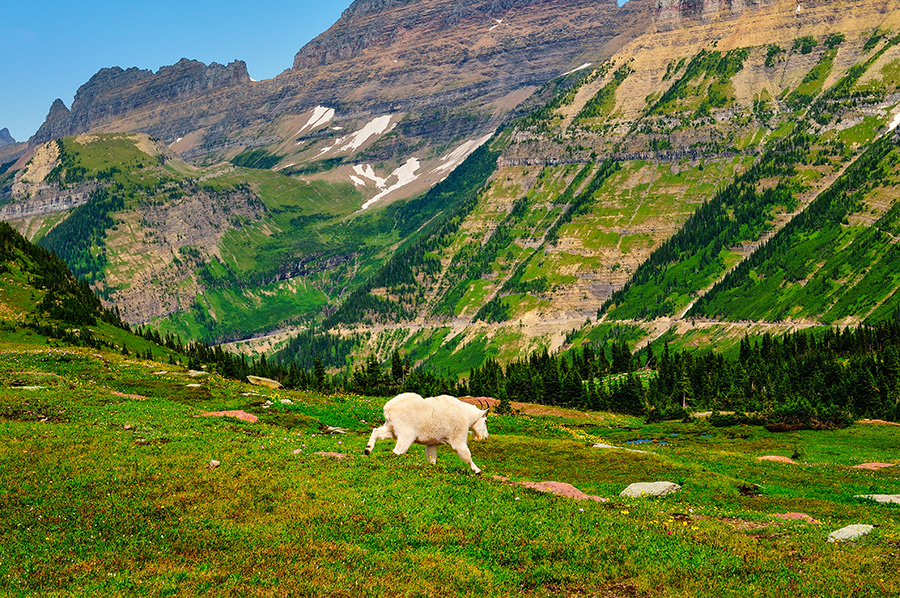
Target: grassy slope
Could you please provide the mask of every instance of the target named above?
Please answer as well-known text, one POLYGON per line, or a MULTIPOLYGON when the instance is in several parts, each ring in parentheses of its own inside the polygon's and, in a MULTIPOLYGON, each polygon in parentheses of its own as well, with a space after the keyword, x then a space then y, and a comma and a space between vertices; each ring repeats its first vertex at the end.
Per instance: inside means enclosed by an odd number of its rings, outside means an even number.
POLYGON ((900 216, 900 206, 895 203, 894 191, 900 172, 900 155, 889 136, 876 143, 828 192, 822 194, 804 214, 786 227, 763 249, 707 296, 703 307, 694 311, 708 315, 719 314, 731 319, 753 319, 778 320, 787 317, 817 318, 826 324, 846 318, 865 318, 871 314, 887 317, 898 305, 897 292, 900 270, 895 234, 900 216))
POLYGON ((190 378, 177 368, 107 354, 102 361, 85 350, 25 348, 0 351, 0 480, 0 512, 0 591, 7 595, 272 595, 459 595, 798 596, 900 596, 896 567, 900 527, 897 507, 875 505, 853 498, 854 494, 900 492, 896 471, 864 472, 846 467, 864 461, 896 461, 897 427, 858 425, 839 432, 772 435, 759 428, 713 429, 704 424, 643 426, 636 421, 567 411, 548 415, 490 416, 491 438, 470 446, 485 475, 474 478, 453 454, 441 448, 437 467, 426 464, 421 446, 404 457, 391 457, 388 442, 377 446, 371 459, 359 456, 384 399, 333 397, 253 388, 216 377, 190 378), (498 473, 516 481, 562 481, 610 499, 607 503, 575 501, 497 482, 498 473), (663 500, 627 500, 616 496, 628 483, 662 479, 682 483, 683 491, 663 500), (860 521, 879 526, 873 534, 855 543, 836 545, 824 541, 831 530, 860 521), (645 438, 647 454, 589 449, 584 443, 599 439, 618 444, 645 438), (254 425, 227 418, 194 418, 203 411, 241 408, 261 415, 254 425), (823 524, 777 523, 770 514, 803 510, 823 524), (796 450, 807 465, 792 466, 756 461, 763 454, 791 455, 796 450), (319 435, 318 423, 347 427, 347 436, 319 435), (741 496, 737 486, 761 484, 761 496, 741 496), (341 461, 317 455, 318 450, 350 454, 341 461), (206 468, 211 458, 222 462, 218 469, 206 468), (41 392, 15 387, 43 385, 41 392))

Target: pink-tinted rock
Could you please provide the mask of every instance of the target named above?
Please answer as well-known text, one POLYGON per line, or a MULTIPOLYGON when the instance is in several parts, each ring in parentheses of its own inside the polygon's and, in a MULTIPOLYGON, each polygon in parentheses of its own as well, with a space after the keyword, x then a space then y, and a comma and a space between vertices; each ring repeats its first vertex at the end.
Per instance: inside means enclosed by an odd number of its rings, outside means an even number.
POLYGON ((494 475, 493 479, 500 482, 521 486, 543 492, 552 493, 561 496, 578 500, 593 500, 599 502, 608 502, 608 499, 593 495, 588 495, 570 484, 559 482, 514 482, 502 476, 494 475))
POLYGON ((593 495, 589 495, 578 489, 571 484, 551 481, 552 482, 523 482, 519 485, 542 492, 552 493, 561 496, 578 500, 593 500, 599 502, 607 502, 607 499, 593 495))
POLYGON ((761 456, 756 458, 760 461, 770 461, 791 464, 798 464, 797 462, 787 457, 781 456, 761 456))
POLYGON ((220 411, 203 413, 196 417, 233 417, 251 423, 258 421, 258 417, 254 415, 241 410, 233 410, 229 411, 220 411))

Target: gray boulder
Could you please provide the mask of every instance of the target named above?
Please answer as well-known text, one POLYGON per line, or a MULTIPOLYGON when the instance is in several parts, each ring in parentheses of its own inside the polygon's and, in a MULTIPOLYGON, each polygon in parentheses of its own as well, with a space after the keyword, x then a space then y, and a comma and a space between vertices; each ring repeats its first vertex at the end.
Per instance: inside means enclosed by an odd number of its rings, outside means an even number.
POLYGON ((872 500, 879 503, 890 504, 900 504, 900 494, 869 494, 867 495, 856 495, 856 498, 862 498, 872 500))
POLYGON ((828 537, 828 542, 853 541, 870 533, 875 527, 871 525, 853 524, 832 532, 828 537))
POLYGON ((620 493, 620 496, 636 498, 649 497, 663 497, 678 491, 682 488, 679 485, 671 482, 663 481, 649 483, 633 483, 620 493))

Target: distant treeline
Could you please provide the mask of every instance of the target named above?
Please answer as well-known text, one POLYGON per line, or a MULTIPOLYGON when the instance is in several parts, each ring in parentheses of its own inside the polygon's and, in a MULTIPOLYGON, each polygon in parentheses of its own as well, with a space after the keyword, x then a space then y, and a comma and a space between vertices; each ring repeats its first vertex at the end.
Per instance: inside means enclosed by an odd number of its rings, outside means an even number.
POLYGON ((501 401, 501 410, 508 410, 511 402, 526 402, 589 410, 604 410, 646 417, 650 421, 690 418, 692 412, 711 411, 713 424, 757 423, 777 430, 838 428, 862 418, 900 421, 900 310, 886 323, 855 328, 819 330, 741 340, 738 354, 732 358, 713 351, 671 351, 666 343, 655 352, 649 347, 633 355, 624 340, 606 340, 602 346, 585 345, 554 356, 543 350, 504 366, 492 358, 470 372, 468 379, 458 379, 427 370, 417 370, 395 350, 386 362, 370 354, 364 364, 329 376, 320 357, 314 357, 309 367, 238 356, 217 348, 193 342, 185 346, 171 336, 162 338, 156 332, 142 331, 147 338, 189 357, 191 367, 211 366, 223 375, 239 379, 252 375, 274 378, 289 388, 386 396, 409 391, 428 396, 443 394, 495 397, 501 401))
POLYGON ((486 394, 505 401, 535 402, 584 409, 601 409, 646 416, 652 420, 687 418, 692 411, 737 412, 734 416, 714 418, 719 423, 758 422, 777 429, 818 428, 848 425, 853 419, 870 418, 900 421, 900 310, 889 322, 850 329, 792 333, 778 338, 766 335, 754 341, 742 339, 738 356, 732 359, 711 351, 670 351, 667 344, 655 355, 651 348, 632 356, 623 342, 613 342, 602 352, 588 346, 554 357, 541 352, 504 368, 492 360, 473 371, 467 384, 470 395, 486 394), (603 382, 604 375, 622 373, 603 382))

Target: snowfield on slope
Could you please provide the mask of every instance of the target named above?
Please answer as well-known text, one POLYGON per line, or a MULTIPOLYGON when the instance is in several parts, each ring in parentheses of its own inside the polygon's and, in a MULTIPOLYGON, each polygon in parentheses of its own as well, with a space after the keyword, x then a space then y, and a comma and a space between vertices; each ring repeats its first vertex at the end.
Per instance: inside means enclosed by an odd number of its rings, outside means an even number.
MULTIPOLYGON (((385 115, 374 119, 368 123, 360 130, 349 136, 349 140, 345 144, 340 147, 341 151, 347 150, 354 151, 360 147, 373 136, 381 135, 393 129, 396 125, 391 126, 390 122, 392 117, 391 115, 385 115)), ((343 142, 343 139, 338 142, 343 142)))
POLYGON ((300 135, 305 131, 309 130, 310 132, 318 128, 327 124, 333 120, 335 116, 335 110, 332 108, 328 108, 320 106, 316 106, 313 110, 313 113, 305 125, 297 132, 296 136, 300 135))
POLYGON ((493 132, 478 139, 467 141, 450 153, 445 155, 440 158, 441 164, 434 168, 431 172, 436 173, 444 172, 449 173, 462 163, 468 156, 492 137, 493 132))
POLYGON ((420 167, 420 161, 414 157, 409 159, 406 163, 397 168, 386 180, 397 177, 397 182, 388 187, 364 203, 359 211, 365 210, 369 207, 389 194, 413 182, 420 177, 415 173, 420 167))

